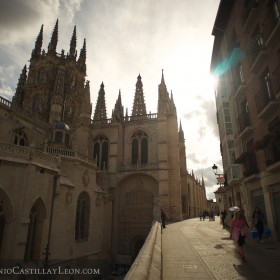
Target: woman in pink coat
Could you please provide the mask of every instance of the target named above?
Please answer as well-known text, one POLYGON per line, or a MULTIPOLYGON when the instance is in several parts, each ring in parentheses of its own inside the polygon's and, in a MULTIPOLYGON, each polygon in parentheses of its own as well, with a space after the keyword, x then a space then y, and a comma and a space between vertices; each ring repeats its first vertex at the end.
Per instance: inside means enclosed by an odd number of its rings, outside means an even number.
POLYGON ((234 218, 232 219, 231 224, 230 237, 238 243, 239 251, 239 255, 243 258, 245 257, 244 250, 243 252, 243 247, 247 233, 248 233, 248 228, 246 220, 244 216, 240 210, 238 210, 235 214, 234 218))

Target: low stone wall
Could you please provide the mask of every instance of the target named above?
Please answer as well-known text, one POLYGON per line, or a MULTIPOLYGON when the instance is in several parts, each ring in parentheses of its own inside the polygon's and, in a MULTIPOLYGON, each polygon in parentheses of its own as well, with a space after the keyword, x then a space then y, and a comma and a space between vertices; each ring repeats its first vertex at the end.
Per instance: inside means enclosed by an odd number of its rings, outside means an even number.
POLYGON ((153 225, 149 234, 145 242, 133 264, 130 269, 126 275, 124 279, 127 280, 142 280, 153 279, 157 280, 161 279, 162 266, 161 247, 161 227, 160 223, 156 221, 153 225))

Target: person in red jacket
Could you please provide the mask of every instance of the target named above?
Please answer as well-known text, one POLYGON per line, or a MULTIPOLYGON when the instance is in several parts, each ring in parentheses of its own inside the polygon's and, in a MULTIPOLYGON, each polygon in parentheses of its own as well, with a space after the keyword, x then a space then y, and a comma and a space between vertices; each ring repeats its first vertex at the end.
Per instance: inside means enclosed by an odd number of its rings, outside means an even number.
POLYGON ((245 239, 249 229, 245 218, 241 210, 238 210, 235 214, 234 218, 232 219, 231 224, 230 237, 237 242, 239 249, 239 254, 244 260, 245 256, 243 249, 243 246, 245 242, 245 239))

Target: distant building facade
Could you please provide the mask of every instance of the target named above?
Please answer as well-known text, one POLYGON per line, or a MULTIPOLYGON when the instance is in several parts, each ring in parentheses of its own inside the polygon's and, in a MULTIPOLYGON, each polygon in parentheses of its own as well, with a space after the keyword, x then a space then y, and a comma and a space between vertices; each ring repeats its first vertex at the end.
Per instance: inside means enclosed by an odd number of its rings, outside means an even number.
POLYGON ((211 70, 218 79, 216 94, 217 115, 221 144, 221 149, 226 182, 223 196, 226 208, 236 205, 244 210, 250 222, 253 209, 257 206, 261 208, 266 217, 266 222, 274 233, 274 238, 280 239, 280 175, 279 171, 280 161, 280 106, 279 102, 280 82, 280 39, 280 1, 260 1, 254 0, 240 1, 225 1, 221 0, 212 33, 215 37, 211 65, 211 70))
POLYGON ((158 90, 158 112, 151 114, 147 114, 141 75, 137 77, 132 114, 125 113, 120 92, 119 93, 111 117, 107 116, 105 97, 105 85, 101 84, 94 113, 92 111, 89 81, 86 81, 86 39, 78 57, 76 49, 76 26, 71 39, 69 52, 57 53, 58 20, 53 31, 47 51, 42 49, 43 37, 43 25, 41 28, 31 55, 29 69, 25 65, 20 76, 15 94, 12 101, 0 98, 0 259, 35 261, 45 258, 43 253, 48 254, 50 260, 69 260, 86 256, 111 262, 129 265, 136 256, 150 230, 153 220, 159 220, 160 207, 166 212, 170 221, 178 221, 198 215, 198 210, 207 207, 204 181, 201 182, 187 172, 183 126, 178 126, 176 109, 173 98, 167 91, 163 73, 158 90))

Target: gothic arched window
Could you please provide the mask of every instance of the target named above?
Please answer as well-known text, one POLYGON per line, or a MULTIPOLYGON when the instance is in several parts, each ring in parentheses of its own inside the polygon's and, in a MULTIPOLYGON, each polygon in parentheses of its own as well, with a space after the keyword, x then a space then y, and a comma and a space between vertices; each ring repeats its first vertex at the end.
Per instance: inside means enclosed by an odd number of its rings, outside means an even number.
POLYGON ((15 131, 14 144, 16 145, 23 146, 27 146, 27 139, 25 134, 22 129, 18 129, 15 131))
POLYGON ((39 82, 44 80, 44 69, 41 67, 38 71, 37 81, 39 82))
POLYGON ((29 220, 27 239, 25 250, 25 255, 24 259, 27 261, 34 260, 38 260, 40 257, 40 248, 41 238, 42 234, 43 222, 46 216, 44 203, 43 203, 41 199, 38 199, 34 204, 30 211, 29 220))
POLYGON ((131 149, 132 147, 131 154, 131 163, 134 164, 147 164, 148 162, 148 138, 147 134, 142 131, 139 130, 133 134, 131 144, 131 149))
POLYGON ((63 133, 61 131, 57 131, 55 134, 55 137, 54 142, 57 144, 59 144, 63 142, 63 133))
POLYGON ((65 135, 65 145, 66 147, 70 147, 70 136, 67 132, 65 135))
POLYGON ((98 136, 95 140, 93 146, 93 159, 96 159, 97 161, 97 167, 98 165, 99 169, 103 169, 107 170, 108 168, 108 158, 109 150, 108 152, 109 146, 108 139, 104 136, 98 136))
POLYGON ((79 196, 77 202, 76 214, 75 231, 75 240, 78 242, 86 241, 88 239, 89 221, 90 204, 90 200, 89 196, 86 192, 82 192, 79 196))
POLYGON ((33 112, 35 113, 40 111, 40 97, 37 95, 35 95, 33 99, 32 106, 32 112, 33 112))

